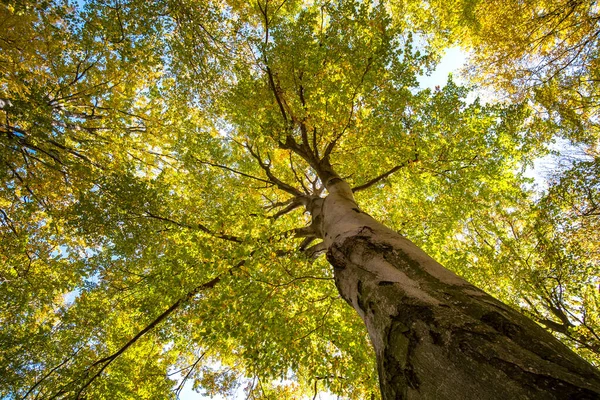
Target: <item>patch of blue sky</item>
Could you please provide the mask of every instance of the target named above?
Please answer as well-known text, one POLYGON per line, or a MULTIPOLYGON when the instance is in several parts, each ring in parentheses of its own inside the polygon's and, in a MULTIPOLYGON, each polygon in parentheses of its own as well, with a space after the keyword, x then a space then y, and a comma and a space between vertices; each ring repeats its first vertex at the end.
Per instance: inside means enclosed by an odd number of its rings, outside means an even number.
POLYGON ((101 279, 101 275, 97 272, 92 275, 84 279, 83 284, 79 287, 78 287, 71 291, 63 295, 63 299, 64 305, 68 307, 74 303, 77 298, 81 295, 82 290, 88 289, 97 286, 101 279))
MULTIPOLYGON (((68 307, 74 303, 77 298, 81 295, 82 290, 90 289, 94 287, 100 283, 101 277, 100 273, 96 271, 83 279, 79 286, 68 292, 63 295, 63 299, 64 305, 68 307)), ((90 258, 98 254, 100 250, 91 248, 87 248, 81 252, 78 257, 85 258, 90 258)), ((58 255, 65 258, 69 256, 68 249, 64 246, 60 246, 59 248, 60 254, 58 255)))
MULTIPOLYGON (((238 386, 231 396, 225 396, 219 395, 211 396, 201 393, 204 391, 200 387, 197 392, 193 388, 193 380, 189 379, 185 383, 179 394, 179 400, 205 400, 209 399, 216 400, 240 400, 249 398, 248 394, 245 390, 247 385, 252 384, 251 379, 247 379, 238 386)), ((324 400, 338 400, 342 398, 325 391, 320 391, 310 396, 307 396, 303 399, 324 400)), ((275 385, 279 384, 282 386, 288 385, 293 382, 285 379, 280 382, 275 382, 275 385)), ((179 381, 183 379, 183 375, 171 377, 179 381)))
MULTIPOLYGON (((523 175, 533 181, 529 188, 541 193, 548 189, 553 174, 561 170, 568 168, 574 161, 585 159, 586 155, 584 150, 576 146, 574 146, 566 140, 557 139, 549 148, 550 154, 535 160, 533 164, 525 169, 523 175)), ((428 88, 433 90, 437 87, 441 87, 445 86, 450 75, 455 83, 466 85, 466 80, 462 78, 461 71, 466 67, 468 54, 458 47, 454 47, 447 50, 441 60, 436 69, 428 75, 422 75, 418 77, 419 84, 423 89, 428 88)), ((493 94, 480 88, 473 88, 467 98, 467 102, 471 103, 478 97, 482 103, 488 103, 499 99, 494 98, 493 94)))
POLYGON ((554 175, 560 172, 571 168, 574 162, 581 161, 590 161, 594 158, 590 154, 586 152, 584 146, 574 145, 566 139, 557 138, 554 143, 549 146, 550 154, 539 158, 534 161, 532 166, 528 167, 524 172, 525 177, 533 179, 533 182, 530 188, 540 193, 545 192, 549 187, 554 175))
POLYGON ((448 81, 449 75, 453 75, 453 80, 457 83, 464 83, 460 78, 460 71, 465 65, 467 59, 467 55, 463 50, 458 47, 452 47, 446 51, 444 55, 441 59, 435 70, 428 74, 418 76, 417 79, 421 88, 428 88, 433 90, 437 87, 444 87, 448 81))
POLYGON ((466 101, 469 104, 473 103, 478 98, 481 104, 485 104, 499 100, 492 92, 483 88, 470 85, 463 76, 463 71, 466 70, 469 54, 459 47, 452 47, 447 49, 435 69, 431 73, 418 76, 417 80, 421 88, 434 90, 438 87, 441 88, 445 86, 451 76, 454 83, 472 88, 467 96, 466 101))

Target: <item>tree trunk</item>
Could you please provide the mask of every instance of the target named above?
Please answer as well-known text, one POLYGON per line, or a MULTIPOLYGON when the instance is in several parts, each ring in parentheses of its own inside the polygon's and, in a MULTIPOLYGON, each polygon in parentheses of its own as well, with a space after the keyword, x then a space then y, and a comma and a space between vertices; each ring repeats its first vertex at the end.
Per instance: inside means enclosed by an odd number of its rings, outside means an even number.
POLYGON ((312 213, 320 223, 320 233, 328 249, 327 257, 334 269, 335 281, 341 295, 358 313, 365 323, 376 354, 381 391, 383 400, 402 399, 541 399, 600 399, 600 373, 534 322, 447 270, 407 239, 379 223, 359 209, 347 184, 339 178, 333 178, 327 185, 330 194, 312 213))

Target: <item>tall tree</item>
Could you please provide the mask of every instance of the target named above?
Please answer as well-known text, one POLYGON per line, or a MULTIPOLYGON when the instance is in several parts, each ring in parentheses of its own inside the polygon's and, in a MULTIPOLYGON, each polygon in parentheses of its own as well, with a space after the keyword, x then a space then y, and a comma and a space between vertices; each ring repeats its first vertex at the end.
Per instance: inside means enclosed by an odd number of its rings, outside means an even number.
MULTIPOLYGON (((506 212, 523 203, 522 177, 515 171, 539 152, 547 133, 525 124, 530 114, 522 105, 483 105, 464 101, 468 91, 450 82, 440 91, 418 90, 415 78, 433 59, 412 41, 423 25, 391 14, 387 2, 264 2, 90 2, 83 11, 62 3, 4 7, 3 73, 2 178, 2 317, 1 394, 19 398, 56 398, 175 397, 189 378, 209 393, 232 393, 243 383, 249 398, 292 398, 325 389, 352 398, 376 397, 377 370, 382 398, 596 398, 600 392, 599 372, 530 320, 457 276, 430 258, 457 259, 461 254, 445 255, 451 249, 474 243, 467 229, 487 226, 475 217, 489 211, 506 212), (413 238, 429 255, 397 232, 413 238)), ((501 262, 484 271, 497 280, 508 271, 501 262)), ((458 271, 478 275, 464 264, 458 271)))

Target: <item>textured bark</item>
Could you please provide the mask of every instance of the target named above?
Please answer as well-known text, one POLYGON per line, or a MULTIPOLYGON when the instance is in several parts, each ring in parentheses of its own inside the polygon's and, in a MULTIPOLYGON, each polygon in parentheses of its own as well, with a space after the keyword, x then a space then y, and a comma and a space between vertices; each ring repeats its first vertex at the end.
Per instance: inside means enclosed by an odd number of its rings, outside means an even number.
POLYGON ((534 322, 447 270, 408 240, 377 222, 359 209, 347 184, 336 176, 327 183, 329 195, 311 211, 320 224, 320 233, 327 248, 327 258, 334 268, 335 281, 341 295, 358 313, 365 322, 376 354, 382 396, 384 400, 403 399, 600 399, 600 373, 534 322))

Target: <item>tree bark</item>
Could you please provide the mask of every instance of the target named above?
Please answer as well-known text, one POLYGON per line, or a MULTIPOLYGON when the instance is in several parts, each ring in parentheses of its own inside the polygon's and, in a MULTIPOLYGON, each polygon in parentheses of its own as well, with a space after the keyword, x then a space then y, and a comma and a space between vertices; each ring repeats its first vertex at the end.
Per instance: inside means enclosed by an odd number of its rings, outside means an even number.
POLYGON ((446 269, 407 239, 376 221, 358 208, 349 186, 337 176, 327 183, 329 195, 310 212, 320 223, 320 233, 327 248, 327 258, 333 267, 336 284, 341 295, 358 313, 365 323, 376 354, 381 391, 383 400, 410 399, 541 399, 600 399, 600 373, 537 324, 446 269))

